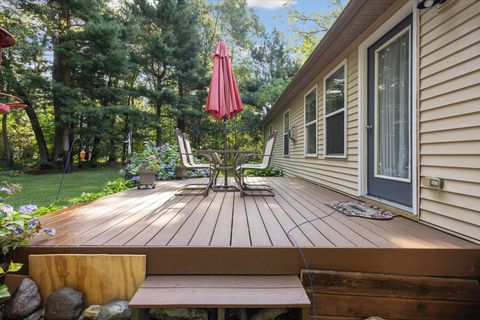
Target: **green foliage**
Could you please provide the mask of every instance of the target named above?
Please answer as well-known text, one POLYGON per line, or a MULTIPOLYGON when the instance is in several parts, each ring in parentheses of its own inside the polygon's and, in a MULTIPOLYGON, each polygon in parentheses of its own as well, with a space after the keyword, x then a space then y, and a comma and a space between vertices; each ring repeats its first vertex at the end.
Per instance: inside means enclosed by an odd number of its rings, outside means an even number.
MULTIPOLYGON (((41 224, 35 213, 37 207, 34 205, 25 205, 16 210, 11 205, 4 203, 0 203, 0 248, 2 254, 5 258, 10 251, 15 249, 20 244, 25 245, 34 237, 39 233, 52 235, 56 232, 52 229, 42 229, 41 224)), ((13 273, 19 271, 23 264, 11 262, 9 263, 0 263, 0 277, 8 273, 13 273)), ((0 285, 0 298, 10 297, 7 285, 0 285)), ((5 187, 0 188, 0 192, 2 200, 12 194, 11 190, 5 187)))
POLYGON ((175 171, 178 164, 177 149, 176 145, 168 144, 164 144, 160 147, 156 147, 150 142, 145 144, 143 151, 134 153, 125 168, 121 170, 121 174, 124 179, 129 180, 137 181, 139 172, 141 170, 154 171, 157 179, 164 180, 168 180, 175 177, 175 171))
POLYGON ((245 170, 245 176, 254 177, 254 176, 263 177, 274 177, 283 176, 283 173, 281 169, 273 166, 271 166, 267 168, 262 170, 245 170))
MULTIPOLYGON (((196 149, 223 147, 222 123, 211 118, 203 110, 207 93, 212 64, 212 54, 219 38, 225 39, 233 58, 233 67, 246 110, 229 123, 228 146, 261 150, 261 133, 259 125, 264 107, 272 106, 299 67, 284 34, 276 30, 266 33, 255 11, 249 8, 246 0, 225 0, 221 1, 193 0, 185 1, 169 0, 159 1, 139 0, 123 1, 73 0, 13 0, 4 3, 0 16, 0 24, 17 36, 17 45, 5 50, 0 81, 0 90, 18 95, 33 108, 11 112, 6 119, 9 142, 0 147, 0 158, 5 158, 4 165, 20 169, 36 165, 47 167, 54 165, 62 166, 64 137, 80 137, 89 153, 92 165, 105 162, 127 162, 131 151, 143 151, 145 141, 154 141, 157 146, 174 141, 174 130, 176 126, 188 132, 196 149)), ((302 17, 292 11, 291 18, 294 25, 300 25, 302 17)), ((79 146, 74 146, 73 161, 78 161, 79 146)))
POLYGON ((68 201, 71 205, 74 205, 92 201, 102 197, 122 191, 134 187, 135 184, 131 181, 128 181, 122 178, 119 178, 112 181, 107 182, 102 191, 94 193, 90 192, 91 193, 82 193, 79 197, 73 198, 68 201))
POLYGON ((313 11, 308 14, 300 12, 291 5, 288 9, 288 15, 291 25, 291 29, 294 33, 296 40, 300 41, 301 45, 297 46, 295 50, 300 57, 302 61, 305 61, 310 55, 323 36, 329 29, 348 2, 350 0, 327 0, 328 12, 325 14, 313 11), (306 26, 310 28, 305 29, 306 26))

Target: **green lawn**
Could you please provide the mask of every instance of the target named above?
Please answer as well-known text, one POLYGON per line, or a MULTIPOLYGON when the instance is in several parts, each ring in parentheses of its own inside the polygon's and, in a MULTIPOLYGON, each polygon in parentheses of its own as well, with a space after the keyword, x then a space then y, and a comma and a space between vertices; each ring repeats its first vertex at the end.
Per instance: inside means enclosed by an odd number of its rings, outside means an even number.
MULTIPOLYGON (((62 174, 58 173, 35 175, 20 174, 19 176, 13 177, 0 173, 0 183, 6 182, 20 184, 22 188, 22 190, 14 194, 4 201, 16 207, 27 204, 34 204, 40 207, 49 205, 55 201, 56 194, 60 183, 62 174)), ((66 174, 60 194, 58 205, 66 205, 68 199, 80 196, 84 192, 100 192, 106 183, 119 177, 119 169, 103 169, 86 169, 66 174)))

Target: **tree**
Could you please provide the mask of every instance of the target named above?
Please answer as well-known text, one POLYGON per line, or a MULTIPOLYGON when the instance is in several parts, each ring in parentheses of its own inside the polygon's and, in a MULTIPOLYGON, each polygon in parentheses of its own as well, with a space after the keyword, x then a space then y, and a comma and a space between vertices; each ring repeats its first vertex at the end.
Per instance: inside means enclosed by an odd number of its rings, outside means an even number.
MULTIPOLYGON (((294 33, 296 40, 300 42, 300 45, 296 46, 295 50, 304 62, 305 61, 324 35, 329 29, 336 19, 340 14, 348 2, 348 0, 330 0, 330 2, 327 6, 329 11, 325 14, 313 11, 309 13, 309 14, 295 10, 293 6, 288 7, 288 15, 290 24, 290 28, 294 33)), ((319 5, 324 5, 326 1, 321 1, 319 5)))
MULTIPOLYGON (((45 77, 45 71, 48 69, 47 62, 44 57, 44 47, 43 43, 45 35, 43 31, 38 29, 39 22, 34 15, 28 13, 11 4, 4 4, 4 9, 0 13, 0 19, 2 26, 8 29, 15 35, 17 42, 15 46, 5 51, 0 79, 1 86, 4 92, 13 93, 22 98, 27 105, 25 112, 29 119, 34 135, 38 149, 39 157, 42 164, 48 163, 49 159, 49 155, 48 148, 43 129, 40 123, 37 112, 39 107, 41 111, 43 101, 48 98, 48 81, 45 77)), ((6 125, 4 131, 6 135, 6 125)))
POLYGON ((256 76, 250 78, 244 91, 249 93, 250 103, 260 108, 272 106, 288 84, 298 69, 300 65, 294 58, 293 52, 289 48, 285 42, 283 34, 275 29, 270 33, 263 34, 261 43, 251 49, 251 58, 248 69, 256 76))

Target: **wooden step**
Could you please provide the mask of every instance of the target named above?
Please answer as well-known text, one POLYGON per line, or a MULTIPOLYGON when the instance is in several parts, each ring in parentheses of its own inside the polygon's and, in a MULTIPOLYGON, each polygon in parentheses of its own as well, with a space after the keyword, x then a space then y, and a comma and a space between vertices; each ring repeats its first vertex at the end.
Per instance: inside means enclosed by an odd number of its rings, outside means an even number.
POLYGON ((183 276, 148 276, 136 293, 130 303, 130 307, 135 309, 142 308, 195 308, 199 307, 218 308, 298 308, 305 309, 310 308, 310 301, 298 277, 294 275, 282 276, 227 276, 223 275, 205 276, 183 276))

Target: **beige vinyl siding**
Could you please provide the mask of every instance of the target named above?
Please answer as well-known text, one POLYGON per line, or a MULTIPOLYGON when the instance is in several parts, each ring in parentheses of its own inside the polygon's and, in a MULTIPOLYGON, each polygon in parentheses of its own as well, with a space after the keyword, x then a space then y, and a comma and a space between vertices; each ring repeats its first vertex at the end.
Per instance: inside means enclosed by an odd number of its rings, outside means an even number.
POLYGON ((421 185, 419 193, 420 220, 480 241, 480 1, 468 0, 448 2, 439 8, 424 9, 419 18, 419 50, 420 54, 419 69, 419 177, 433 176, 445 179, 443 191, 432 190, 421 185))
POLYGON ((272 122, 274 129, 280 133, 274 149, 273 165, 282 168, 285 174, 289 176, 298 176, 351 195, 357 195, 358 179, 358 79, 358 55, 355 48, 334 62, 295 98, 291 104, 274 118, 272 122), (345 113, 347 128, 345 132, 347 138, 346 151, 346 158, 332 158, 324 157, 324 136, 323 77, 343 62, 346 58, 347 102, 345 113), (317 157, 305 157, 304 152, 304 95, 316 85, 317 91, 317 157), (296 143, 290 142, 290 154, 287 158, 283 156, 283 114, 286 110, 290 110, 290 126, 294 128, 296 143))
POLYGON ((290 142, 290 157, 283 157, 283 135, 277 135, 278 139, 275 145, 272 164, 283 169, 284 173, 288 176, 297 176, 353 196, 358 196, 358 163, 359 159, 358 122, 358 45, 362 42, 377 28, 387 20, 408 1, 398 1, 381 16, 334 61, 317 76, 315 80, 301 90, 293 101, 270 121, 265 123, 266 129, 271 122, 278 133, 283 132, 282 120, 284 111, 290 109, 290 125, 295 127, 296 144, 290 142), (324 158, 323 82, 324 77, 339 65, 346 59, 347 96, 346 117, 346 158, 324 158), (317 84, 317 130, 318 156, 314 158, 304 156, 304 108, 303 101, 305 93, 312 89, 317 84))

